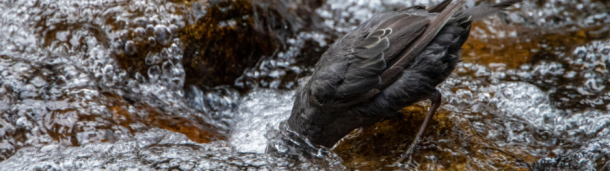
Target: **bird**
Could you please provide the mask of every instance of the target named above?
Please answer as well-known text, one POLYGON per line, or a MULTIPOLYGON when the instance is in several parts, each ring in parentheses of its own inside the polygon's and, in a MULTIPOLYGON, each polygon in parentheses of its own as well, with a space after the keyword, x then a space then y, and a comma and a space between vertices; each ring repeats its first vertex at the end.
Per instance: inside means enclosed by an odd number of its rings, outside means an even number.
POLYGON ((397 118, 400 114, 399 110, 420 101, 431 100, 431 106, 415 138, 407 150, 407 154, 411 154, 420 141, 436 110, 440 107, 442 95, 435 87, 441 83, 451 74, 461 60, 461 48, 469 36, 472 22, 493 15, 523 0, 508 0, 495 4, 483 4, 467 9, 463 9, 466 0, 446 0, 428 9, 423 6, 413 6, 394 11, 375 14, 369 19, 334 42, 322 55, 315 65, 313 73, 308 82, 297 90, 294 105, 287 123, 289 129, 304 137, 312 143, 330 148, 342 138, 357 128, 368 126, 385 119, 397 118))

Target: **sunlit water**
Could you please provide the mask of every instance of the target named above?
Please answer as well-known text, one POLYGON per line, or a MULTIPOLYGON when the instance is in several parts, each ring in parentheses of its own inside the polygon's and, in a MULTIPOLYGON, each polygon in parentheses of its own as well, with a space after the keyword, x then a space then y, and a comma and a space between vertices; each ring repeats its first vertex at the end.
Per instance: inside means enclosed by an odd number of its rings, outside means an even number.
MULTIPOLYGON (((70 1, 24 0, 0 0, 0 170, 153 170, 203 170, 214 169, 231 170, 324 169, 367 168, 370 163, 378 162, 366 157, 338 157, 336 153, 358 156, 354 153, 319 148, 282 129, 279 123, 289 117, 300 78, 311 73, 316 57, 306 56, 321 53, 337 37, 350 30, 375 13, 417 4, 437 4, 440 0, 325 1, 318 9, 305 9, 302 2, 256 1, 257 5, 278 11, 308 11, 320 20, 317 26, 306 25, 302 14, 281 14, 293 30, 284 35, 281 28, 271 28, 267 34, 276 35, 282 44, 271 56, 262 56, 254 66, 246 69, 233 85, 188 85, 184 59, 186 38, 181 36, 180 31, 209 15, 205 10, 217 2, 199 1, 189 3, 159 0, 138 1, 120 0, 70 1), (275 152, 265 153, 267 147, 274 147, 275 152)), ((443 93, 443 105, 440 111, 448 114, 437 120, 450 123, 432 127, 437 130, 452 130, 448 133, 429 133, 425 139, 436 143, 436 151, 423 151, 420 169, 446 169, 503 170, 502 161, 516 168, 543 168, 554 167, 583 170, 603 169, 610 154, 609 138, 610 108, 609 76, 610 51, 608 3, 593 1, 550 1, 524 2, 510 12, 476 23, 464 52, 464 60, 447 80, 437 88, 443 93), (485 146, 508 153, 509 159, 491 155, 477 146, 485 146)), ((237 27, 236 19, 228 19, 210 27, 237 27)), ((342 143, 350 143, 349 138, 366 136, 357 132, 342 143)), ((376 153, 399 155, 401 150, 376 153)), ((476 1, 468 0, 467 6, 474 6, 476 1)))

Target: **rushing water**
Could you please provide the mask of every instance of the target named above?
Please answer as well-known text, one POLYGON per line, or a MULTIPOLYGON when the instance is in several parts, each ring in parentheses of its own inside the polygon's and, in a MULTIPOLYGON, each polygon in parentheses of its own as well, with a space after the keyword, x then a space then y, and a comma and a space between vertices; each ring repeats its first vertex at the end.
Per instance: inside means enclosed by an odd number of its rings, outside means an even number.
MULTIPOLYGON (((331 149, 321 148, 284 129, 282 123, 290 114, 296 89, 306 80, 319 56, 334 40, 374 14, 407 6, 436 4, 442 0, 326 0, 309 1, 263 0, 212 0, 186 1, 164 0, 0 0, 0 170, 237 170, 290 170, 385 169, 402 155, 417 129, 429 104, 422 102, 403 110, 404 119, 387 120, 367 128, 357 129, 331 149)), ((414 158, 420 170, 491 170, 542 169, 595 170, 610 169, 610 104, 610 73, 610 3, 596 0, 543 0, 522 2, 506 12, 474 24, 470 40, 464 45, 463 61, 449 78, 437 87, 443 95, 443 103, 414 158)), ((467 6, 472 7, 479 2, 468 0, 467 6)))

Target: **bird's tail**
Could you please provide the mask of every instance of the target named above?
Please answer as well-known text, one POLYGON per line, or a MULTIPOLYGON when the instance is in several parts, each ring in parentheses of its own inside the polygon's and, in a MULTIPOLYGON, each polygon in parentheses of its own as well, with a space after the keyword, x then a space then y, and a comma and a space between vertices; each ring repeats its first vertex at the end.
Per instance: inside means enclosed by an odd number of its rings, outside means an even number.
POLYGON ((468 9, 464 11, 460 14, 458 14, 456 18, 469 18, 474 21, 483 19, 489 16, 505 10, 507 8, 516 3, 524 1, 522 0, 506 0, 506 1, 491 5, 489 4, 484 4, 468 9))

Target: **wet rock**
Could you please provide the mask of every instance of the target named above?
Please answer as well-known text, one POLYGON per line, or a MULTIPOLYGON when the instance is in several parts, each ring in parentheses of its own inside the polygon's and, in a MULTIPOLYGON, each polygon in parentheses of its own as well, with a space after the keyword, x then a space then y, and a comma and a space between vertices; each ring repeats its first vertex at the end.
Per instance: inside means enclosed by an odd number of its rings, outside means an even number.
MULTIPOLYGON (((440 110, 435 116, 430 128, 426 132, 427 136, 415 151, 414 159, 416 167, 410 169, 423 170, 527 170, 528 166, 526 161, 496 146, 492 141, 480 136, 467 119, 454 116, 450 111, 440 110)), ((404 115, 402 119, 386 120, 369 127, 358 129, 340 141, 333 150, 345 160, 345 164, 348 168, 371 169, 400 169, 393 165, 406 151, 418 130, 420 125, 430 104, 424 103, 419 103, 413 106, 403 109, 404 115)))
MULTIPOLYGON (((184 64, 187 76, 186 83, 190 85, 203 85, 208 86, 227 85, 234 85, 241 89, 248 89, 256 87, 291 88, 301 71, 293 72, 290 65, 295 65, 297 57, 317 58, 321 52, 315 53, 303 51, 304 48, 315 45, 294 45, 295 37, 299 37, 301 31, 312 30, 321 30, 325 28, 319 25, 317 14, 312 13, 323 1, 290 2, 280 1, 254 1, 240 0, 238 1, 215 1, 204 4, 194 4, 206 6, 201 10, 202 15, 196 21, 181 32, 181 39, 185 41, 186 46, 184 64)), ((303 38, 295 38, 302 41, 303 38)))
POLYGON ((248 1, 241 0, 239 1, 216 1, 206 4, 205 15, 184 30, 182 39, 186 41, 186 48, 184 60, 185 71, 187 75, 186 83, 190 85, 204 85, 211 86, 232 84, 237 77, 241 75, 246 68, 251 67, 263 56, 271 56, 273 51, 279 48, 281 42, 277 38, 256 30, 255 15, 255 6, 248 1))

